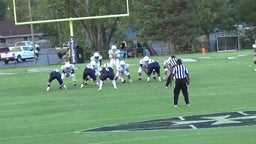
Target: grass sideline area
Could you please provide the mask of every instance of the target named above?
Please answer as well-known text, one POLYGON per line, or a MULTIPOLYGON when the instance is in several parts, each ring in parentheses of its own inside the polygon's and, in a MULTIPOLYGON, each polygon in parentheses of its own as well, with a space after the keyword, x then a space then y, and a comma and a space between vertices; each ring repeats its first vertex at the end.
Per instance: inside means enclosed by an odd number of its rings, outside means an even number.
MULTIPOLYGON (((207 114, 252 110, 256 110, 256 90, 256 72, 254 72, 253 58, 253 54, 252 50, 242 50, 240 51, 218 52, 207 53, 205 57, 200 54, 190 54, 176 55, 177 58, 185 59, 192 59, 197 61, 184 61, 190 72, 191 84, 189 90, 191 107, 186 107, 181 93, 179 99, 179 108, 173 108, 172 101, 173 87, 166 89, 164 80, 160 82, 153 80, 148 84, 144 73, 142 82, 137 80, 137 71, 140 58, 130 58, 125 60, 130 66, 131 77, 134 82, 122 84, 119 80, 117 83, 118 90, 114 90, 110 81, 105 82, 102 91, 98 91, 91 81, 82 90, 79 86, 82 79, 82 74, 85 64, 76 64, 76 74, 78 86, 73 87, 71 78, 64 81, 68 88, 67 90, 59 90, 57 81, 53 81, 50 92, 46 92, 46 85, 50 70, 54 68, 60 68, 61 65, 37 66, 20 68, 0 69, 0 135, 0 144, 92 144, 135 144, 178 143, 201 144, 214 144, 218 143, 233 144, 254 144, 256 140, 256 120, 254 125, 213 128, 191 129, 181 129, 142 131, 102 132, 80 132, 84 130, 106 126, 157 119, 207 114)), ((163 77, 163 61, 169 57, 167 56, 150 57, 161 64, 161 73, 163 77)))

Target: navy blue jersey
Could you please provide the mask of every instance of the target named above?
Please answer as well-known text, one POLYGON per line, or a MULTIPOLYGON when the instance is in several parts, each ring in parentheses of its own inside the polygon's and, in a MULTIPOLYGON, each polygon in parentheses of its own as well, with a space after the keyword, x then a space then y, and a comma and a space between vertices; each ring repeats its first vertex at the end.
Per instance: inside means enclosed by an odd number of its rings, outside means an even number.
POLYGON ((86 79, 89 75, 92 80, 93 78, 93 81, 97 81, 96 80, 95 70, 87 67, 84 69, 83 75, 83 79, 86 79))
POLYGON ((108 78, 112 80, 114 80, 115 74, 114 75, 114 70, 110 67, 106 67, 108 68, 103 68, 101 72, 101 80, 103 80, 103 81, 107 79, 108 78))
POLYGON ((61 78, 61 74, 60 73, 56 71, 52 71, 50 74, 50 77, 48 81, 50 84, 54 79, 58 79, 57 80, 60 85, 63 84, 63 80, 61 78))
POLYGON ((155 61, 156 62, 153 62, 149 64, 148 65, 148 76, 150 76, 153 71, 153 70, 157 72, 158 73, 160 73, 160 67, 159 63, 155 61))

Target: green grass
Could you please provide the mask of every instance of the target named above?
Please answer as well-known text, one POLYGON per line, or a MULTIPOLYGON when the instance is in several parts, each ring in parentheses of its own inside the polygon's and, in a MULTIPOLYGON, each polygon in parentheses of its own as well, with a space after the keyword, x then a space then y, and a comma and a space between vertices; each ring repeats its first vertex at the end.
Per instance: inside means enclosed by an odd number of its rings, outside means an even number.
MULTIPOLYGON (((168 89, 165 88, 165 81, 160 82, 154 81, 147 83, 145 74, 142 81, 137 81, 137 71, 139 58, 133 58, 125 60, 130 64, 131 77, 135 82, 123 84, 119 81, 117 82, 118 90, 114 90, 110 81, 105 82, 102 91, 98 91, 91 81, 85 88, 81 89, 72 85, 71 79, 64 80, 69 90, 59 90, 57 82, 53 81, 50 92, 45 91, 49 73, 44 70, 50 70, 56 67, 60 69, 60 65, 40 66, 6 69, 0 69, 0 73, 19 73, 14 75, 0 75, 0 143, 5 144, 94 144, 136 144, 177 143, 210 144, 222 143, 229 144, 254 144, 256 140, 256 125, 252 126, 247 126, 216 128, 174 130, 152 131, 118 132, 79 133, 83 130, 110 125, 122 124, 147 120, 185 116, 251 110, 256 110, 255 101, 256 74, 254 71, 252 51, 246 50, 240 51, 217 53, 208 53, 203 57, 199 54, 193 54, 177 55, 178 58, 190 58, 197 59, 197 62, 185 62, 190 72, 191 84, 189 91, 191 103, 191 107, 187 108, 184 103, 182 93, 180 96, 178 109, 172 106, 172 87, 168 89), (43 72, 35 73, 27 73, 27 69, 39 69, 43 72), (233 55, 236 59, 227 59, 233 55)), ((82 79, 82 75, 84 64, 77 64, 76 74, 78 84, 82 79)), ((168 56, 151 57, 159 61, 161 65, 168 56)))

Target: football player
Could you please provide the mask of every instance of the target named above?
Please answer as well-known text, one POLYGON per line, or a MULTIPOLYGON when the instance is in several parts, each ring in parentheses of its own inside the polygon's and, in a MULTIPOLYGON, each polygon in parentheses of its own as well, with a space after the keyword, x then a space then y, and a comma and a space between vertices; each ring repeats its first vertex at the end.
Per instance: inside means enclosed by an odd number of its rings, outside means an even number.
POLYGON ((95 85, 99 85, 98 84, 96 76, 96 72, 95 71, 96 65, 95 61, 91 61, 85 68, 83 74, 83 79, 80 87, 83 88, 85 84, 86 85, 87 85, 88 77, 89 77, 93 80, 95 85))
MULTIPOLYGON (((171 75, 172 71, 172 70, 177 64, 177 59, 174 55, 168 58, 168 59, 170 66, 170 73, 167 79, 166 84, 165 85, 167 89, 168 87, 169 86, 171 81, 170 80, 171 75)), ((174 77, 175 79, 175 76, 174 77)))
POLYGON ((165 79, 169 71, 170 73, 171 71, 173 66, 174 67, 176 65, 176 61, 177 61, 176 57, 174 55, 168 58, 168 59, 164 61, 164 75, 163 79, 165 79))
POLYGON ((90 58, 90 60, 95 62, 95 68, 94 66, 96 76, 99 76, 100 74, 101 65, 102 57, 98 52, 93 53, 95 54, 90 58))
POLYGON ((120 52, 119 48, 118 50, 116 45, 112 45, 110 50, 108 51, 110 62, 111 63, 109 63, 112 68, 114 68, 115 67, 117 71, 119 64, 120 52))
POLYGON ((118 76, 117 78, 116 76, 116 81, 118 77, 119 78, 123 84, 124 83, 127 81, 123 78, 123 76, 127 76, 128 80, 131 82, 132 82, 129 71, 129 64, 125 63, 125 61, 121 60, 123 61, 120 61, 118 69, 118 76))
POLYGON ((96 52, 92 55, 94 56, 91 56, 90 60, 93 61, 95 61, 96 65, 98 65, 99 68, 101 66, 102 58, 102 56, 98 53, 100 52, 96 52))
MULTIPOLYGON (((142 78, 142 74, 143 70, 148 76, 148 64, 153 62, 155 61, 151 59, 147 56, 144 56, 146 57, 142 57, 144 58, 140 60, 139 63, 138 76, 138 80, 141 80, 142 78)), ((153 70, 153 78, 156 79, 155 76, 155 70, 153 70)))
POLYGON ((168 59, 163 62, 164 74, 163 79, 166 79, 168 72, 169 70, 170 72, 170 64, 168 59))
POLYGON ((147 66, 148 71, 147 72, 147 81, 150 82, 150 77, 153 71, 157 73, 158 79, 160 81, 161 81, 160 72, 160 67, 159 63, 153 60, 151 60, 147 57, 148 58, 143 59, 144 62, 147 66))
POLYGON ((113 68, 111 67, 109 63, 105 63, 107 64, 104 64, 102 70, 99 72, 101 72, 99 84, 99 89, 97 90, 101 91, 102 90, 103 82, 104 81, 108 79, 110 79, 112 82, 114 89, 118 89, 116 85, 115 76, 113 68))
POLYGON ((73 64, 70 64, 70 62, 66 62, 65 64, 61 66, 62 72, 61 76, 62 80, 63 80, 68 77, 71 76, 73 83, 74 86, 76 86, 76 78, 74 68, 75 68, 73 64))
POLYGON ((58 69, 54 69, 54 70, 50 72, 50 75, 48 80, 47 87, 46 91, 49 91, 50 90, 51 82, 56 79, 57 80, 59 84, 59 88, 62 89, 62 88, 67 89, 67 88, 63 82, 62 78, 61 80, 61 75, 58 69))
POLYGON ((254 50, 254 61, 255 69, 254 69, 256 72, 256 39, 255 42, 252 46, 254 50))

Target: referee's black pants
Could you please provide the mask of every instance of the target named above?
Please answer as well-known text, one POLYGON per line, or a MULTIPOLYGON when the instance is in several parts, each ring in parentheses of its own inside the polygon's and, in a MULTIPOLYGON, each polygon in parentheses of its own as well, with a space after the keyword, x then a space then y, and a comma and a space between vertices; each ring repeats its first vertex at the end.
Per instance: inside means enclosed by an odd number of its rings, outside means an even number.
POLYGON ((183 79, 176 79, 174 91, 174 105, 178 105, 178 98, 180 91, 181 89, 184 97, 184 99, 186 104, 190 104, 189 103, 188 91, 186 82, 187 82, 185 78, 183 79))

